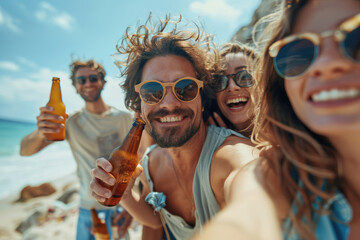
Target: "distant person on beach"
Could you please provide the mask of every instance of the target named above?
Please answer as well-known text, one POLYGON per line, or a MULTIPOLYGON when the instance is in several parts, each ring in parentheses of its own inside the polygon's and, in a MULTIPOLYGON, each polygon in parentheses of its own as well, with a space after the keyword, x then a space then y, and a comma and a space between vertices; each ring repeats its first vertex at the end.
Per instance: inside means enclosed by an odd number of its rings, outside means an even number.
POLYGON ((258 95, 254 86, 255 80, 251 72, 254 68, 254 63, 257 57, 257 53, 252 47, 236 42, 229 42, 222 46, 219 53, 220 61, 220 66, 219 73, 214 75, 213 83, 213 87, 216 93, 216 99, 213 104, 214 112, 208 121, 211 124, 215 124, 222 127, 226 127, 238 132, 247 137, 251 135, 253 129, 254 109, 256 100, 257 102, 258 95))
MULTIPOLYGON (((166 224, 165 231, 169 230, 175 239, 188 239, 196 232, 222 208, 226 206, 224 199, 226 190, 231 183, 232 172, 246 164, 257 157, 257 153, 249 139, 238 133, 228 129, 206 124, 203 115, 203 111, 208 111, 210 99, 215 97, 209 84, 212 77, 210 69, 213 63, 209 57, 211 39, 198 27, 193 30, 181 30, 181 19, 166 18, 156 26, 151 25, 151 19, 132 33, 128 29, 118 50, 122 54, 126 54, 124 74, 126 78, 122 86, 126 92, 125 102, 127 107, 137 112, 141 112, 141 116, 146 123, 145 129, 154 140, 156 144, 148 148, 142 161, 143 172, 140 176, 144 186, 141 197, 135 195, 130 191, 126 191, 120 203, 140 222, 155 229, 159 229, 166 224), (155 210, 155 215, 153 210, 147 203, 153 204, 155 210)), ((97 159, 97 167, 93 171, 94 177, 99 179, 110 185, 113 179, 105 172, 113 167, 105 158, 97 159)), ((90 185, 95 198, 102 202, 112 193, 93 180, 90 185)))
MULTIPOLYGON (((106 82, 105 77, 105 71, 102 65, 91 59, 87 61, 75 61, 70 64, 71 77, 72 83, 78 93, 85 102, 84 108, 72 114, 66 121, 66 139, 69 144, 77 164, 77 173, 80 183, 80 201, 76 240, 83 240, 94 239, 90 231, 92 225, 90 208, 94 208, 99 212, 104 212, 108 230, 111 234, 111 217, 115 209, 103 206, 96 201, 90 194, 89 183, 92 178, 91 173, 91 169, 95 167, 95 159, 101 157, 108 157, 111 152, 115 147, 119 146, 130 128, 134 117, 129 113, 121 111, 113 107, 106 104, 100 96, 106 82)), ((37 118, 37 129, 33 132, 22 139, 20 151, 20 155, 25 156, 30 156, 40 151, 47 146, 53 143, 46 140, 43 133, 57 132, 59 128, 64 128, 63 125, 51 122, 51 120, 58 119, 59 116, 52 114, 52 107, 40 107, 40 114, 37 118)), ((130 214, 122 213, 126 220, 124 227, 132 220, 130 214)))

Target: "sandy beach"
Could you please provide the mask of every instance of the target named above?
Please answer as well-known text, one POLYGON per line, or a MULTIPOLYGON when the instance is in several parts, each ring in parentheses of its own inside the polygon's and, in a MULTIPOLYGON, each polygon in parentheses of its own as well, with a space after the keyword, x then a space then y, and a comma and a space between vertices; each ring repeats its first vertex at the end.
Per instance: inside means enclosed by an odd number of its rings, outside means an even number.
MULTIPOLYGON (((74 173, 49 183, 56 189, 56 192, 48 196, 36 197, 22 202, 16 201, 19 199, 20 193, 13 194, 0 200, 0 240, 40 240, 44 239, 61 240, 67 239, 68 240, 75 239, 76 226, 77 220, 77 205, 79 197, 77 191, 79 184, 75 173, 74 173)), ((141 227, 134 221, 132 227, 129 231, 130 240, 136 240, 141 239, 141 227)))

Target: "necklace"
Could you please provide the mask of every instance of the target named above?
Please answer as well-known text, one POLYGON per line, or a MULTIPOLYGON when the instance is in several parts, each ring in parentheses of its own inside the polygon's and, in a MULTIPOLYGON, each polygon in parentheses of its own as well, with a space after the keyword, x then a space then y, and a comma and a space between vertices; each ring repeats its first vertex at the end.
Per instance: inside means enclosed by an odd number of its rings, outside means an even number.
POLYGON ((195 207, 194 200, 189 198, 189 197, 186 193, 186 191, 184 187, 181 183, 178 177, 176 170, 174 166, 173 160, 171 158, 172 167, 175 174, 175 175, 177 182, 186 198, 191 205, 191 216, 194 217, 195 217, 195 207))

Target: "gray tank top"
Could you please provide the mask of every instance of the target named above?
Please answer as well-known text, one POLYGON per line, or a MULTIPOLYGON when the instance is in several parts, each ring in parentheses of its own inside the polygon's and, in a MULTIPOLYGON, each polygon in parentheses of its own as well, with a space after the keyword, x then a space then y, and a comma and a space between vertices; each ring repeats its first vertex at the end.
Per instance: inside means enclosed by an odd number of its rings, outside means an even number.
MULTIPOLYGON (((193 192, 196 208, 195 218, 196 222, 194 227, 190 226, 184 219, 169 212, 164 208, 160 210, 168 227, 176 239, 182 240, 188 239, 195 233, 210 219, 220 210, 220 208, 213 193, 210 182, 210 171, 213 154, 222 144, 227 137, 231 135, 247 138, 242 135, 229 129, 217 127, 213 125, 209 125, 207 135, 205 141, 195 172, 193 183, 193 192)), ((152 145, 147 150, 143 159, 143 172, 145 175, 151 192, 153 192, 154 186, 149 174, 148 163, 148 154, 155 149, 158 145, 152 145)))

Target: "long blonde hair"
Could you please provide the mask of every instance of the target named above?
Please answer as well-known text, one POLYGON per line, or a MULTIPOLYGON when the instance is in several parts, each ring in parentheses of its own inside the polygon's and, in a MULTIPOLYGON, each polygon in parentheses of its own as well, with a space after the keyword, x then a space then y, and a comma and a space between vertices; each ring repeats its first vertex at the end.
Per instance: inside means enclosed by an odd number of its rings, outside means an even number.
POLYGON ((308 0, 304 0, 288 6, 284 5, 276 21, 269 25, 266 33, 272 33, 272 37, 267 43, 262 55, 259 59, 256 75, 258 82, 259 91, 263 93, 263 99, 259 101, 255 111, 253 138, 261 147, 271 147, 271 151, 265 151, 265 158, 280 179, 282 189, 290 202, 295 204, 297 210, 292 209, 289 213, 292 225, 301 236, 306 239, 315 239, 314 233, 315 227, 313 216, 316 211, 320 212, 325 201, 332 197, 338 185, 338 181, 340 177, 338 153, 328 140, 328 139, 311 131, 296 115, 286 93, 284 86, 284 80, 275 72, 273 61, 268 52, 269 46, 276 41, 290 35, 293 24, 300 9, 306 4, 308 0), (319 207, 317 211, 312 207, 316 197, 319 207))

